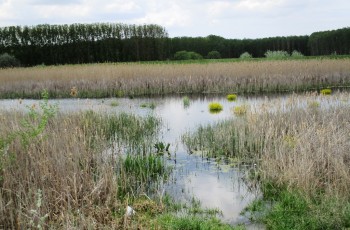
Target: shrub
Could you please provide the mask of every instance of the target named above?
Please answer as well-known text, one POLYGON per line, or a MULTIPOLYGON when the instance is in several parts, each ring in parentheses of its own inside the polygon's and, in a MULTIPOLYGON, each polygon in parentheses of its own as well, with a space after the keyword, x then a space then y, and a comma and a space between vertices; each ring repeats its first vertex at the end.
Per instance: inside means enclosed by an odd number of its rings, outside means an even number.
POLYGON ((284 59, 290 57, 290 56, 287 51, 272 51, 268 50, 265 54, 266 58, 271 59, 284 59))
POLYGON ((195 52, 188 52, 190 57, 190 59, 195 59, 193 60, 199 59, 203 59, 202 55, 199 54, 195 52))
POLYGON ((189 60, 190 58, 189 52, 188 52, 184 50, 185 51, 179 51, 175 53, 174 58, 176 60, 189 60))
POLYGON ((252 55, 250 53, 246 52, 245 52, 240 55, 240 59, 248 59, 252 58, 252 55))
POLYGON ((294 50, 291 55, 292 58, 303 58, 304 56, 302 53, 296 50, 294 50))
POLYGON ((220 59, 221 58, 221 54, 217 51, 213 50, 215 51, 211 51, 207 54, 207 58, 210 59, 220 59))
POLYGON ((16 67, 20 66, 20 64, 19 60, 14 57, 14 56, 7 53, 5 53, 0 55, 0 68, 3 68, 16 67))
POLYGON ((189 52, 185 50, 183 51, 179 51, 175 53, 174 58, 176 60, 183 60, 198 59, 202 59, 203 57, 199 54, 195 52, 191 51, 189 52))

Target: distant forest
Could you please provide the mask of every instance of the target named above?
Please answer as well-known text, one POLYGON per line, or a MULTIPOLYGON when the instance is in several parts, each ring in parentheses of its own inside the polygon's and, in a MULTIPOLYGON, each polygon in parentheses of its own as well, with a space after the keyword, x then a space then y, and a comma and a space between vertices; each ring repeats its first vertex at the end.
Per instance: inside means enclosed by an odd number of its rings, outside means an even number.
POLYGON ((88 63, 149 61, 173 59, 175 52, 183 50, 197 52, 205 58, 210 51, 218 51, 222 58, 238 58, 243 52, 248 52, 254 57, 263 57, 267 50, 275 51, 282 50, 290 53, 295 50, 305 55, 312 56, 336 54, 350 54, 350 28, 346 28, 329 31, 316 32, 308 36, 273 37, 258 39, 226 39, 220 36, 210 35, 206 37, 180 37, 170 38, 165 28, 158 25, 133 25, 109 23, 96 23, 94 24, 50 25, 46 24, 34 26, 13 26, 0 28, 0 54, 7 53, 14 56, 21 62, 22 66, 69 64, 88 63))

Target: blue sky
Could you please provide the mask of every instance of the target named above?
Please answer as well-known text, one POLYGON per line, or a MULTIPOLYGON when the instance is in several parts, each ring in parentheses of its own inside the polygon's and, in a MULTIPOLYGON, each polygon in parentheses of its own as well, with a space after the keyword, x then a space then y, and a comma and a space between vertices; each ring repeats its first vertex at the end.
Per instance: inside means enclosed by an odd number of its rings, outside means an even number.
POLYGON ((308 35, 316 31, 331 30, 350 26, 350 0, 200 0, 177 0, 173 1, 157 0, 60 0, 0 0, 0 26, 50 24, 92 23, 97 22, 116 22, 132 24, 158 24, 166 27, 170 37, 183 36, 205 36, 213 34, 229 38, 256 38, 278 36, 301 35, 308 35))

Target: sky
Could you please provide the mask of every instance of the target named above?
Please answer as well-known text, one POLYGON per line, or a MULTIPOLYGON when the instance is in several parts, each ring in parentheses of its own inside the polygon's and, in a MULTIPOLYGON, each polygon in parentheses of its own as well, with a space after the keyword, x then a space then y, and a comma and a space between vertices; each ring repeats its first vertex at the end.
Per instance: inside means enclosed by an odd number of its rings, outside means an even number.
POLYGON ((307 35, 317 31, 332 30, 350 26, 350 0, 173 0, 70 0, 0 0, 0 27, 17 25, 58 24, 89 23, 100 23, 157 24, 165 27, 170 37, 187 36, 193 37, 206 36, 213 34, 227 38, 258 38, 280 36, 307 35))

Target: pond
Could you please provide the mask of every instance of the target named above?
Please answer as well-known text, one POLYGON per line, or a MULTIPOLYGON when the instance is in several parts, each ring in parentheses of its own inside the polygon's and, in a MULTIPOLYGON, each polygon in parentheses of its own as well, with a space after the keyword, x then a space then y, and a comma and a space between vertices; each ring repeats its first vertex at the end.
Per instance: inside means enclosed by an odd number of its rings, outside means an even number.
MULTIPOLYGON (((208 208, 215 208, 222 211, 222 220, 232 224, 238 224, 243 223, 254 228, 258 227, 251 224, 248 218, 239 214, 248 204, 261 195, 258 189, 253 189, 241 179, 245 177, 243 171, 224 162, 220 162, 214 159, 203 158, 197 155, 189 153, 181 141, 181 137, 184 133, 193 131, 200 125, 212 124, 219 121, 235 117, 232 108, 241 105, 248 105, 253 110, 257 111, 262 108, 267 104, 273 110, 275 104, 280 103, 288 104, 292 99, 292 95, 283 95, 285 96, 253 97, 239 97, 236 101, 230 102, 224 97, 191 97, 189 106, 185 106, 182 97, 146 98, 131 99, 127 98, 92 99, 63 99, 51 100, 50 103, 57 103, 60 112, 67 113, 88 110, 92 110, 103 113, 117 113, 124 112, 131 113, 142 116, 152 114, 160 118, 163 124, 158 139, 164 143, 170 143, 171 157, 168 162, 174 167, 172 174, 169 180, 164 186, 163 190, 177 199, 181 201, 189 201, 194 198, 199 200, 202 206, 208 208), (223 105, 223 111, 214 114, 209 111, 208 107, 209 103, 215 101, 223 105)), ((35 100, 0 100, 0 106, 1 110, 23 110, 27 106, 40 103, 35 100)), ((338 101, 331 98, 316 100, 322 100, 321 106, 327 106, 338 101)), ((300 105, 305 107, 306 99, 301 99, 300 105)), ((252 167, 248 165, 239 167, 252 167)))

